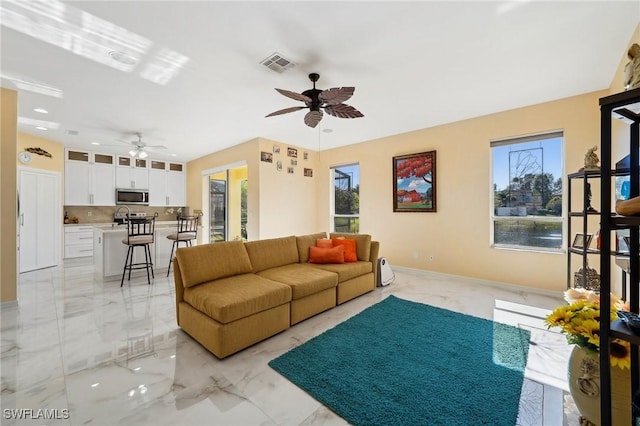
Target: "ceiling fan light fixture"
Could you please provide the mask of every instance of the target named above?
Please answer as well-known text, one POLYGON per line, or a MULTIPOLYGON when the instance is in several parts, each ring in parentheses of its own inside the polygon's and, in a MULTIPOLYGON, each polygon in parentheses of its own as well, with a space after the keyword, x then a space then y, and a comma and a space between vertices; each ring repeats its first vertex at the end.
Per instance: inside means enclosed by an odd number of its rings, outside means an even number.
POLYGON ((144 151, 140 150, 139 154, 138 155, 138 156, 140 159, 144 159, 149 155, 144 151))
POLYGON ((317 73, 310 73, 308 76, 314 87, 299 93, 277 88, 275 90, 286 97, 299 101, 304 102, 305 106, 291 107, 283 109, 270 113, 265 117, 270 117, 296 111, 307 108, 310 110, 304 117, 304 122, 308 127, 315 128, 319 123, 323 116, 323 111, 332 116, 339 118, 359 118, 365 116, 355 108, 343 102, 351 98, 355 91, 355 87, 346 86, 344 87, 336 87, 324 90, 316 89, 316 83, 319 79, 320 75, 317 73))
POLYGON ((133 149, 129 151, 129 155, 132 157, 135 157, 137 153, 137 150, 133 150, 133 149))

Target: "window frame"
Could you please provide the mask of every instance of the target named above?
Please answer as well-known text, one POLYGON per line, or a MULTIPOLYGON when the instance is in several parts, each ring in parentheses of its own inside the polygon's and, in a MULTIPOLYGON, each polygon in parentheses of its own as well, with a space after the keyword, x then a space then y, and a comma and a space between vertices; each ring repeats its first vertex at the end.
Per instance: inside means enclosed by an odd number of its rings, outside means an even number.
MULTIPOLYGON (((336 231, 336 218, 354 218, 358 219, 358 231, 355 233, 360 233, 360 213, 358 208, 358 214, 336 214, 335 209, 335 186, 336 170, 341 168, 357 166, 358 168, 358 176, 360 176, 360 165, 359 161, 354 163, 348 163, 342 164, 335 166, 331 166, 329 175, 330 179, 330 210, 329 215, 330 225, 329 229, 333 232, 343 232, 341 231, 336 231)), ((360 179, 358 179, 357 185, 360 185, 360 179)), ((358 191, 358 195, 360 194, 358 191)))
POLYGON ((566 205, 566 189, 567 181, 564 170, 565 142, 564 130, 555 130, 553 131, 545 132, 516 137, 503 138, 490 141, 490 183, 489 187, 490 201, 489 205, 490 213, 489 240, 491 248, 508 250, 560 254, 566 253, 567 212, 566 205), (562 208, 560 216, 496 216, 494 180, 495 173, 494 166, 494 148, 502 146, 515 145, 523 143, 541 141, 556 138, 561 138, 561 168, 559 177, 562 183, 562 208), (495 225, 497 221, 504 222, 526 222, 561 223, 561 243, 560 247, 545 247, 529 246, 514 244, 503 244, 495 242, 495 225))

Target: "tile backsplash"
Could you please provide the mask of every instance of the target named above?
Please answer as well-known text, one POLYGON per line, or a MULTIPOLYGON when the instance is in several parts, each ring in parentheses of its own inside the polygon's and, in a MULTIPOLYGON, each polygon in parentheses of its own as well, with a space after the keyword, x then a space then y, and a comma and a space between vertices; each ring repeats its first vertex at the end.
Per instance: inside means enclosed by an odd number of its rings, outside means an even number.
MULTIPOLYGON (((61 216, 64 218, 65 211, 70 219, 74 216, 78 218, 78 223, 108 223, 113 222, 115 212, 121 206, 65 206, 61 216)), ((177 216, 177 210, 180 209, 183 215, 189 214, 189 208, 184 206, 151 207, 147 206, 129 206, 131 211, 140 212, 146 212, 148 216, 158 213, 157 221, 175 221, 177 216)))

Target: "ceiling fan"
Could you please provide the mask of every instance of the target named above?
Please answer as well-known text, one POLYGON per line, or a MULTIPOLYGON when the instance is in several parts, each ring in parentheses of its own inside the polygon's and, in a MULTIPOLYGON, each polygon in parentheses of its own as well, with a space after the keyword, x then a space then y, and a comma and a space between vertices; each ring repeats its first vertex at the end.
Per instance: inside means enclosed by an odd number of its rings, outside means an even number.
POLYGON ((139 139, 132 141, 120 141, 131 145, 134 147, 128 153, 133 157, 137 157, 143 159, 147 157, 148 155, 146 151, 147 148, 166 149, 166 146, 162 145, 148 145, 142 141, 142 134, 139 132, 135 132, 134 134, 139 139))
POLYGON ((276 111, 265 117, 270 117, 309 108, 310 110, 304 117, 305 124, 310 127, 315 128, 321 120, 323 116, 323 110, 330 115, 340 118, 357 118, 365 116, 353 106, 342 103, 352 97, 356 87, 346 87, 332 88, 325 90, 316 89, 315 84, 319 79, 319 74, 315 73, 310 73, 309 78, 313 83, 313 88, 300 93, 285 90, 276 88, 275 90, 287 97, 296 100, 304 102, 306 106, 291 107, 276 111))

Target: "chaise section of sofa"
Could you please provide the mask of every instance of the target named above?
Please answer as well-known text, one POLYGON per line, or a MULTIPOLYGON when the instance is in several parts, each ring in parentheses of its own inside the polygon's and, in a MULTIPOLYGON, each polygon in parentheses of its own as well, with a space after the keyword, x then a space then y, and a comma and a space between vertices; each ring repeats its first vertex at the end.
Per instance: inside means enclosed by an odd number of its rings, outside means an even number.
POLYGON ((329 237, 332 239, 337 238, 343 238, 354 239, 356 243, 357 262, 353 262, 338 264, 311 264, 316 268, 335 273, 338 275, 338 281, 336 297, 336 302, 338 305, 375 289, 377 272, 377 261, 379 253, 379 242, 372 240, 371 235, 365 234, 335 233, 331 233, 329 237))
POLYGON ((305 263, 300 263, 300 255, 297 242, 301 237, 291 236, 287 237, 254 241, 245 244, 254 272, 259 276, 291 286, 292 293, 291 308, 291 326, 303 320, 336 306, 336 287, 338 283, 338 276, 334 273, 310 267, 305 263))
POLYGON ((177 320, 180 327, 219 358, 223 358, 290 327, 290 314, 291 286, 253 274, 248 254, 242 242, 232 241, 178 249, 174 263, 174 274, 176 290, 177 320))

